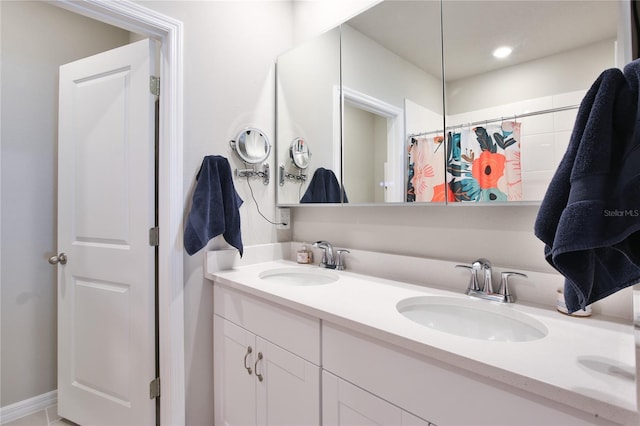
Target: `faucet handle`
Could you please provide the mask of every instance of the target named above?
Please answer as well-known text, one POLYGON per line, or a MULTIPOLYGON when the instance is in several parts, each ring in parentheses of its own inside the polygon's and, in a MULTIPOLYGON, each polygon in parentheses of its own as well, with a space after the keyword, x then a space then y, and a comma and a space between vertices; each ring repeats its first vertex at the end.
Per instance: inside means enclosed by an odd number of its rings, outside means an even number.
POLYGON ((466 294, 468 294, 473 291, 480 291, 480 289, 477 278, 477 269, 471 266, 458 264, 459 265, 455 265, 456 268, 464 268, 469 270, 471 275, 470 276, 470 281, 467 289, 466 294))
POLYGON ((345 266, 343 256, 344 253, 350 253, 350 251, 346 249, 340 249, 336 250, 337 255, 336 258, 336 264, 335 269, 338 270, 344 270, 345 266))
POLYGON ((501 285, 499 291, 500 296, 502 296, 503 301, 509 303, 513 303, 516 299, 515 295, 511 294, 509 284, 508 278, 513 275, 522 276, 520 277, 528 278, 526 274, 521 273, 512 271, 506 271, 501 273, 501 285))

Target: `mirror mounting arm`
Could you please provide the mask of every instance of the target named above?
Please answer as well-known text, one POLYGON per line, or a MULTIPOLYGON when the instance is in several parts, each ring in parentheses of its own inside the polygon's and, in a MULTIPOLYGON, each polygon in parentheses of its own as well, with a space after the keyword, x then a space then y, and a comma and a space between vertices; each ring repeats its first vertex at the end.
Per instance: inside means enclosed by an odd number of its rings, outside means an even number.
POLYGON ((302 173, 295 175, 291 173, 285 172, 285 166, 280 164, 279 169, 279 185, 284 186, 286 180, 290 180, 296 183, 303 183, 307 180, 307 175, 302 173))
POLYGON ((236 177, 245 177, 249 178, 254 177, 263 178, 263 185, 268 185, 270 180, 270 169, 269 164, 265 163, 262 171, 257 171, 254 169, 236 169, 236 177))

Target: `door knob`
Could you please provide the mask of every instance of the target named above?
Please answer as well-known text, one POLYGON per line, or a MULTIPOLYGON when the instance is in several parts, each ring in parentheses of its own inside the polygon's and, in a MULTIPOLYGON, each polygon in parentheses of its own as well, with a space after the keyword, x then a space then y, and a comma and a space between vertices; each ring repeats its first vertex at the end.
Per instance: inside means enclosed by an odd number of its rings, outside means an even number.
POLYGON ((63 265, 67 264, 67 257, 65 253, 60 253, 59 255, 50 257, 48 261, 51 265, 55 265, 59 263, 63 265))

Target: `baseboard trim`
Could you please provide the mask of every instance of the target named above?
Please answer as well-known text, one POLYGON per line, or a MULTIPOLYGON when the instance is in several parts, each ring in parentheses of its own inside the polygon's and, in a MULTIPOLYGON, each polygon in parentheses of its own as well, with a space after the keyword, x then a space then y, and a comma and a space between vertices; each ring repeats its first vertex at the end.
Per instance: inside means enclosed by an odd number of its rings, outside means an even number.
POLYGON ((35 413, 44 409, 47 407, 57 404, 57 390, 56 390, 21 401, 0 408, 0 425, 4 424, 28 415, 35 413))

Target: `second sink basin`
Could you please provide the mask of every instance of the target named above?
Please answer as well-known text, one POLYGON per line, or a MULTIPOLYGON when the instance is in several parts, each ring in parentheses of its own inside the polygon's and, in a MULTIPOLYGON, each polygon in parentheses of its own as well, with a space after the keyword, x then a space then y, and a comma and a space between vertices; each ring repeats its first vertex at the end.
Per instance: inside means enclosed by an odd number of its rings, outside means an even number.
POLYGON ((526 314, 515 310, 508 306, 504 306, 483 300, 450 297, 428 296, 420 296, 401 300, 396 307, 399 313, 417 323, 430 328, 451 334, 465 337, 489 341, 516 342, 526 342, 540 339, 547 335, 548 330, 544 324, 536 319, 526 314))
POLYGON ((261 279, 284 284, 302 286, 307 286, 328 284, 336 281, 339 279, 339 275, 331 271, 317 268, 293 267, 286 268, 282 268, 270 269, 262 272, 258 275, 261 279))

